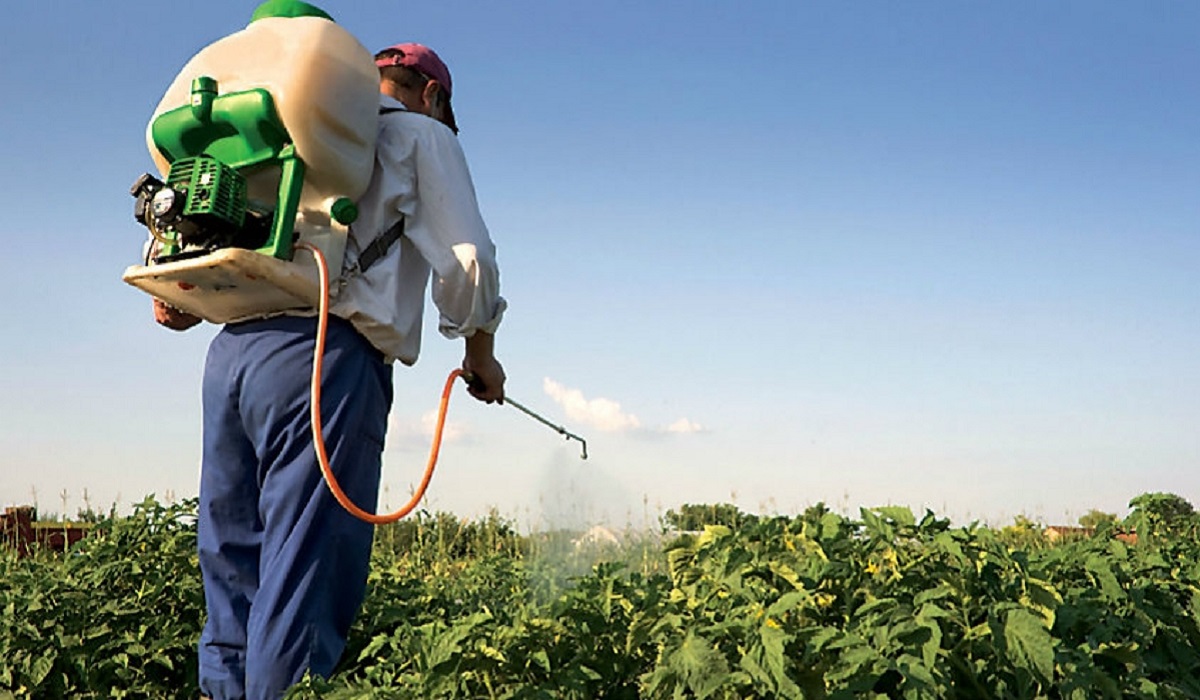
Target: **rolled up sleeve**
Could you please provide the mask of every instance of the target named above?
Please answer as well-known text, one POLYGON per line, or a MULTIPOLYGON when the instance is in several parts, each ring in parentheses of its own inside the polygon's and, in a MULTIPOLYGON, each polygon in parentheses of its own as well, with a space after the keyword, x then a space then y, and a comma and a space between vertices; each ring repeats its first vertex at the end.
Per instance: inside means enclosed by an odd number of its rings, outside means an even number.
POLYGON ((508 305, 500 295, 500 279, 495 247, 480 213, 473 184, 465 157, 456 136, 448 129, 439 124, 423 131, 414 148, 417 196, 405 233, 432 267, 431 295, 439 314, 439 331, 448 338, 469 337, 479 330, 494 334, 508 305))

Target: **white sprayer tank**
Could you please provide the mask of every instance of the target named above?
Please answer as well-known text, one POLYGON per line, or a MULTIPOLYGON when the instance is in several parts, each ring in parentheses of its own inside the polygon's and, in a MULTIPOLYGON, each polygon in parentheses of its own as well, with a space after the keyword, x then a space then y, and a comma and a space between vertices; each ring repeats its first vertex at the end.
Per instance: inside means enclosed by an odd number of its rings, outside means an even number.
MULTIPOLYGON (((312 16, 294 17, 264 17, 200 50, 180 71, 153 112, 152 123, 160 114, 190 104, 192 80, 205 75, 216 80, 219 94, 262 88, 272 95, 278 115, 306 169, 295 225, 301 239, 320 248, 329 262, 331 280, 340 272, 348 229, 330 218, 330 206, 338 197, 358 201, 372 176, 379 105, 379 74, 371 54, 353 35, 329 19, 312 16)), ((213 322, 226 322, 315 305, 317 289, 315 266, 308 251, 298 250, 292 263, 247 251, 231 249, 193 260, 130 268, 124 279, 158 297, 213 322)), ((250 199, 275 203, 279 168, 246 174, 250 199)), ((149 126, 145 137, 158 171, 166 178, 170 165, 154 145, 149 126)))
MULTIPOLYGON (((266 17, 202 49, 184 66, 155 109, 151 122, 162 113, 190 104, 192 79, 205 75, 216 80, 221 94, 259 88, 266 89, 272 95, 279 116, 306 167, 300 211, 320 211, 330 198, 347 197, 356 201, 366 189, 372 172, 379 104, 379 75, 371 54, 350 33, 330 20, 318 17, 266 17)), ((170 166, 154 146, 148 127, 147 143, 159 172, 165 176, 170 166)))

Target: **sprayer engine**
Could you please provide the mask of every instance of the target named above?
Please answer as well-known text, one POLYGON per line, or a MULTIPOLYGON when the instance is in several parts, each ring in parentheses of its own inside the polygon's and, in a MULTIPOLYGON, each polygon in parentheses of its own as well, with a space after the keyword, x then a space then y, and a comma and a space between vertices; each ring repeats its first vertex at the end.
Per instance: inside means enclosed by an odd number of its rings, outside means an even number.
POLYGON ((246 193, 246 181, 242 174, 211 157, 201 155, 176 160, 171 166, 166 184, 149 174, 142 175, 132 186, 131 195, 135 197, 134 218, 147 227, 158 244, 155 260, 160 262, 203 254, 221 248, 236 247, 253 249, 263 245, 270 232, 270 217, 249 208, 246 193))

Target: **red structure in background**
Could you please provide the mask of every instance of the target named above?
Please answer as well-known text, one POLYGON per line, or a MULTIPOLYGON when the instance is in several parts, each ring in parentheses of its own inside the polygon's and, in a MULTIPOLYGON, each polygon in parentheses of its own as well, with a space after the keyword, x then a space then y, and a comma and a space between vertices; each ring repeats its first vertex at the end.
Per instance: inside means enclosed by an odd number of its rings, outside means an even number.
MULTIPOLYGON (((1042 533, 1048 541, 1053 542, 1069 538, 1083 539, 1091 537, 1095 532, 1095 528, 1074 526, 1047 526, 1042 533)), ((1131 545, 1136 545, 1138 540, 1136 532, 1116 531, 1112 536, 1116 539, 1131 545)))
POLYGON ((32 546, 36 545, 60 551, 64 551, 86 535, 91 526, 78 524, 53 522, 41 523, 34 521, 34 509, 30 506, 8 507, 0 517, 0 543, 15 548, 20 556, 28 555, 32 546))

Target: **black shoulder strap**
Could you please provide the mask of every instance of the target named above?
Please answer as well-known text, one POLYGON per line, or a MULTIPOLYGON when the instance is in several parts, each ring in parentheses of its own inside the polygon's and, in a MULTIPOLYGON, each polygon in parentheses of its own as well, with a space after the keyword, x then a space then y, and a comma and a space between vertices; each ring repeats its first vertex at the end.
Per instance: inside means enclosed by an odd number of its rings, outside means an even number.
POLYGON ((402 237, 404 231, 405 219, 403 215, 396 223, 383 233, 378 236, 365 247, 358 257, 356 264, 358 273, 363 274, 374 264, 385 255, 392 245, 402 237))

